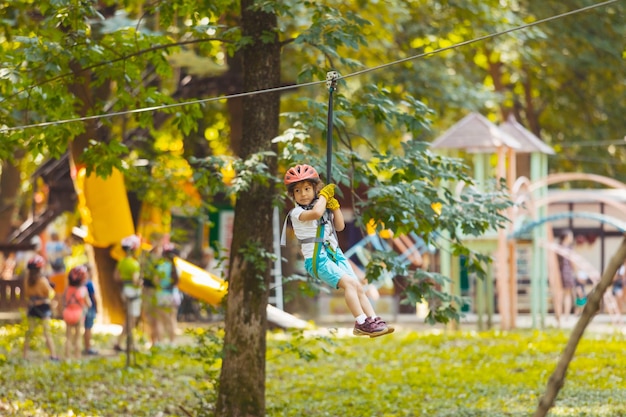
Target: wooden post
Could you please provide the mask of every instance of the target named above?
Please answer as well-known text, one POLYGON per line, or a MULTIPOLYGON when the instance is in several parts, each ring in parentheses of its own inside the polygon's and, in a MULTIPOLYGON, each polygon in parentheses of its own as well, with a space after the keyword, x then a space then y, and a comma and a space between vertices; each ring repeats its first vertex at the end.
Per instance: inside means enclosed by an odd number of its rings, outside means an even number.
MULTIPOLYGON (((508 266, 509 280, 509 298, 510 306, 511 328, 515 328, 518 310, 517 289, 517 263, 516 244, 515 239, 509 239, 507 243, 508 266)), ((516 157, 516 153, 514 149, 508 147, 507 187, 509 192, 513 189, 517 174, 516 157)), ((507 229, 507 233, 513 232, 514 222, 514 213, 513 206, 507 210, 507 216, 511 221, 507 229)))
MULTIPOLYGON (((498 293, 498 308, 500 315, 500 326, 502 330, 508 330, 512 327, 510 311, 510 305, 509 274, 507 262, 507 229, 498 229, 498 241, 496 253, 496 269, 497 267, 496 285, 498 293)), ((506 178, 506 152, 504 146, 499 146, 497 150, 497 160, 496 177, 498 181, 506 178)))

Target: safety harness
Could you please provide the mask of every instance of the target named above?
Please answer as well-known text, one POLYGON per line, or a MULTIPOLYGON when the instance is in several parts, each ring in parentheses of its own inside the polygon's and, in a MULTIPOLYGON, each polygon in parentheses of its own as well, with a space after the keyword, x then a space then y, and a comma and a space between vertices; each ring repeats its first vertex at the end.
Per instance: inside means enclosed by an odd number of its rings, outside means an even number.
MULTIPOLYGON (((319 219, 315 237, 303 239, 297 239, 300 245, 304 244, 315 243, 312 260, 312 269, 315 275, 314 278, 318 278, 317 273, 318 260, 321 252, 322 246, 326 251, 328 256, 334 261, 336 260, 335 250, 328 243, 324 241, 326 223, 332 228, 334 236, 336 237, 336 232, 334 229, 332 221, 332 212, 326 211, 323 216, 319 219)), ((281 237, 281 245, 286 247, 286 229, 289 223, 291 225, 291 211, 289 211, 284 222, 281 237)), ((312 208, 312 204, 308 207, 301 206, 306 209, 312 208)))

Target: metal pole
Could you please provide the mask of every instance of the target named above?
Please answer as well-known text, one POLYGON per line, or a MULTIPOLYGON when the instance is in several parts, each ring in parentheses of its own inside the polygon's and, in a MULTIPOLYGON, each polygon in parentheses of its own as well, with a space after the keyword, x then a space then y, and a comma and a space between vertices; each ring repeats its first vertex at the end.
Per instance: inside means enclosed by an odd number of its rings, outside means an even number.
POLYGON ((332 183, 332 145, 333 123, 333 93, 336 89, 337 80, 339 76, 338 72, 334 71, 328 71, 326 77, 326 84, 329 91, 328 113, 327 122, 327 164, 326 183, 332 183))
POLYGON ((132 344, 132 340, 131 317, 131 301, 127 297, 126 304, 126 317, 125 322, 127 334, 126 335, 126 368, 130 367, 130 359, 132 344))
POLYGON ((276 257, 273 273, 274 277, 274 303, 277 308, 284 311, 283 289, 282 284, 282 264, 280 242, 280 224, 278 207, 274 207, 272 223, 273 225, 273 234, 274 250, 276 257))

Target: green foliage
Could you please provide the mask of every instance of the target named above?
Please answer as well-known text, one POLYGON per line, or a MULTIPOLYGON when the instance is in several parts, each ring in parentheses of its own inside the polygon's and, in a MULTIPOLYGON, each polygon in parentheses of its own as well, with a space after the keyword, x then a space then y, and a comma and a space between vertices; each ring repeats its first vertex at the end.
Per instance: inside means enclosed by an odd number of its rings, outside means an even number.
POLYGON ((275 360, 282 360, 284 356, 290 354, 298 359, 302 359, 307 362, 313 362, 319 359, 321 355, 325 355, 332 354, 332 348, 338 345, 331 336, 306 336, 302 330, 293 330, 287 338, 280 337, 276 343, 275 349, 268 352, 267 362, 271 362, 275 360))
MULTIPOLYGON (((200 191, 201 195, 213 196, 226 194, 236 196, 242 193, 249 191, 254 184, 259 184, 266 185, 274 182, 275 178, 270 174, 266 159, 274 156, 274 152, 259 152, 250 155, 247 159, 243 160, 235 157, 213 156, 208 156, 204 158, 200 158, 190 157, 190 163, 193 168, 193 181, 196 188, 200 191), (236 172, 236 176, 227 184, 224 175, 225 171, 231 171, 236 172)), ((203 204, 210 205, 211 201, 205 201, 203 204)))
POLYGON ((272 251, 267 251, 260 242, 258 242, 251 240, 247 240, 242 246, 239 251, 243 259, 254 271, 256 278, 257 276, 260 291, 266 291, 267 289, 264 283, 265 276, 265 272, 269 269, 271 264, 276 260, 276 254, 272 251))
MULTIPOLYGON (((606 163, 607 150, 613 161, 623 160, 626 149, 618 140, 623 136, 619 103, 624 95, 623 50, 624 26, 620 18, 624 13, 624 2, 614 3, 434 55, 426 59, 413 59, 406 67, 398 65, 372 75, 381 83, 394 84, 397 92, 409 92, 416 97, 423 98, 437 115, 433 120, 433 130, 423 138, 435 138, 472 109, 500 122, 507 112, 511 113, 525 126, 554 147, 558 153, 550 158, 550 172, 593 172, 623 179, 618 163, 606 163)), ((444 2, 415 1, 402 13, 396 14, 394 37, 386 59, 417 55, 554 16, 588 6, 589 2, 578 0, 566 3, 548 3, 536 0, 499 2, 472 0, 451 5, 444 2)), ((374 25, 384 22, 385 17, 381 16, 374 25)))
MULTIPOLYGON (((267 358, 267 413, 269 417, 315 415, 342 416, 462 416, 519 417, 531 415, 569 335, 562 331, 468 332, 445 333, 438 330, 416 332, 399 330, 393 335, 375 339, 352 337, 321 329, 315 336, 300 333, 287 334, 280 332, 269 335, 267 358)), ((51 363, 35 355, 32 364, 19 359, 21 342, 18 328, 4 325, 0 346, 0 353, 8 359, 0 364, 0 413, 7 416, 132 416, 178 415, 211 416, 220 364, 221 331, 200 329, 188 330, 185 337, 195 340, 193 344, 138 354, 138 367, 126 369, 123 356, 89 358, 78 362, 51 363)), ((624 402, 616 400, 626 395, 626 371, 618 362, 625 339, 621 334, 589 334, 582 340, 568 373, 569 377, 557 400, 551 414, 566 417, 616 417, 626 413, 624 402)), ((62 332, 59 327, 54 336, 60 341, 62 332)), ((99 343, 111 343, 110 337, 99 343)))
POLYGON ((85 149, 81 156, 81 161, 87 165, 87 175, 90 175, 95 169, 95 174, 102 177, 109 177, 114 167, 122 171, 125 167, 122 162, 124 159, 120 158, 128 152, 128 148, 123 144, 117 141, 112 141, 108 143, 99 142, 95 141, 91 141, 89 147, 85 149))
POLYGON ((185 332, 194 338, 194 344, 192 348, 180 348, 178 352, 182 355, 188 356, 201 364, 203 368, 203 372, 198 374, 196 378, 197 388, 193 390, 195 398, 197 399, 197 406, 195 407, 196 417, 212 417, 219 387, 219 372, 221 364, 223 343, 221 331, 212 329, 206 329, 199 328, 195 329, 189 329, 185 332))

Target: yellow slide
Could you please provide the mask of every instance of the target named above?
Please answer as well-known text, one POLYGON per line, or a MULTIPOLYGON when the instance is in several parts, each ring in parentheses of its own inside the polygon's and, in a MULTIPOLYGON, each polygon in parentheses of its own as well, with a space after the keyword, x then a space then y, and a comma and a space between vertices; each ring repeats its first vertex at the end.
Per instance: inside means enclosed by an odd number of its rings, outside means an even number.
POLYGON ((105 248, 118 243, 125 237, 135 233, 126 191, 123 174, 119 171, 114 169, 109 177, 105 178, 98 177, 93 173, 87 177, 85 167, 76 167, 74 183, 78 199, 78 210, 81 216, 81 222, 87 229, 87 235, 84 241, 95 247, 105 248))
MULTIPOLYGON (((208 272, 203 269, 180 258, 176 257, 174 261, 179 277, 178 288, 183 292, 193 297, 208 303, 213 306, 218 306, 227 292, 227 282, 213 274, 208 272)), ((283 328, 293 328, 304 329, 312 326, 307 322, 268 304, 267 307, 267 316, 269 321, 283 328)))
POLYGON ((178 257, 175 257, 174 261, 179 277, 178 288, 182 291, 213 306, 218 306, 226 294, 228 285, 224 280, 208 272, 201 268, 178 257))

